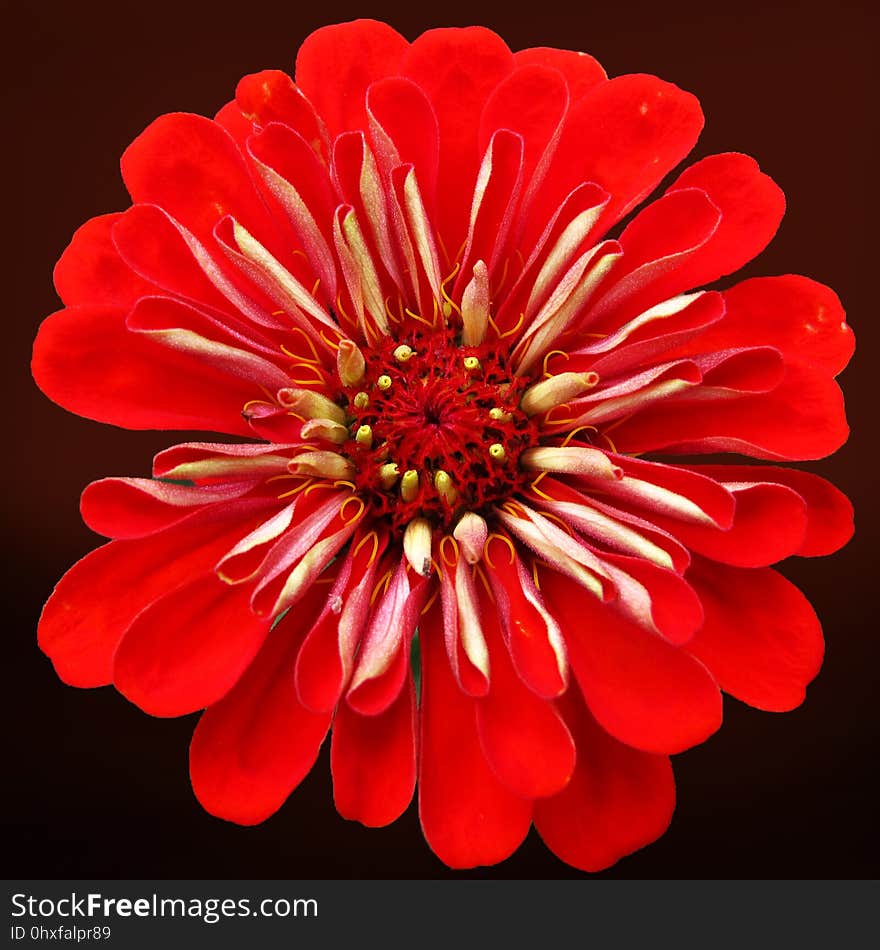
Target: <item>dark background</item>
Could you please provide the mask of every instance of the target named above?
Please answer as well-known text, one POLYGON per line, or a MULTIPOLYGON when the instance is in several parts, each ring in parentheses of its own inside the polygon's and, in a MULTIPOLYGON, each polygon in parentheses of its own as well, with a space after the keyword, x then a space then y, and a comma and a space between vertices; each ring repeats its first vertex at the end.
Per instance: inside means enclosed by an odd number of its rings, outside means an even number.
MULTIPOLYGON (((832 479, 855 500, 858 527, 855 541, 832 559, 790 562, 784 572, 805 590, 825 623, 828 647, 826 664, 802 708, 783 716, 760 713, 727 699, 725 726, 711 741, 675 759, 680 799, 672 827, 658 843, 623 861, 605 875, 641 878, 853 878, 878 876, 877 691, 880 633, 873 604, 878 587, 876 469, 877 248, 870 204, 876 192, 876 16, 871 2, 709 2, 644 0, 560 5, 544 0, 519 9, 499 2, 385 4, 158 1, 133 5, 86 2, 3 5, 3 174, 2 205, 5 426, 3 515, 8 526, 2 696, 6 704, 4 877, 239 878, 449 877, 422 840, 414 807, 388 830, 368 830, 339 818, 332 805, 327 754, 279 813, 258 828, 242 829, 206 815, 192 798, 187 775, 187 743, 196 719, 158 720, 144 715, 110 689, 83 691, 61 685, 34 640, 41 605, 65 569, 99 542, 78 520, 78 494, 87 481, 107 475, 146 474, 154 452, 181 439, 175 433, 131 433, 83 420, 56 408, 35 389, 27 373, 31 341, 41 318, 59 306, 51 284, 51 268, 76 227, 90 216, 126 206, 117 160, 125 147, 157 114, 180 109, 210 114, 231 97, 239 76, 268 66, 292 70, 296 49, 312 28, 361 15, 386 19, 410 39, 431 26, 481 23, 498 31, 512 48, 547 45, 589 50, 611 74, 650 71, 699 95, 708 120, 694 158, 723 149, 752 153, 785 190, 790 207, 778 237, 746 274, 803 273, 833 286, 843 298, 859 341, 857 357, 842 378, 854 436, 834 458, 808 466, 832 479)), ((534 834, 507 863, 469 875, 514 878, 579 876, 552 856, 534 834)))

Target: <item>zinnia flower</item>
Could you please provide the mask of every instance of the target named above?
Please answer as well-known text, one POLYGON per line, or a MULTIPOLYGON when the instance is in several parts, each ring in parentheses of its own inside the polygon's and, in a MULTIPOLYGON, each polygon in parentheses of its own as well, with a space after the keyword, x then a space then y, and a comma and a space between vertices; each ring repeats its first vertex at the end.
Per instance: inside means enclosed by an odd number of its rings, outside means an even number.
POLYGON ((157 118, 124 153, 121 166, 133 207, 87 221, 60 259, 54 278, 66 307, 43 322, 34 350, 34 376, 49 397, 82 416, 133 429, 210 430, 230 439, 179 444, 157 455, 151 478, 106 478, 85 488, 81 513, 90 527, 113 540, 78 562, 59 583, 41 617, 40 644, 65 682, 86 688, 110 684, 152 716, 177 716, 204 709, 191 744, 192 788, 208 812, 247 825, 276 811, 311 768, 329 731, 336 809, 371 827, 393 822, 416 794, 426 842, 451 867, 497 863, 515 851, 532 823, 556 856, 580 869, 599 870, 660 836, 674 811, 670 756, 705 740, 721 724, 721 690, 766 711, 797 707, 823 659, 821 625, 800 591, 768 566, 788 556, 829 554, 852 535, 850 503, 822 478, 774 463, 825 457, 848 436, 836 375, 850 358, 854 341, 835 293, 803 276, 756 278, 719 290, 699 290, 750 261, 773 237, 785 209, 782 193, 748 156, 722 153, 701 160, 619 227, 694 146, 704 121, 695 97, 649 74, 608 78, 590 55, 539 47, 514 53, 485 28, 430 30, 411 44, 385 24, 363 20, 317 30, 298 52, 295 80, 274 69, 245 77, 215 119, 180 113, 157 118), (674 457, 728 452, 775 464, 694 464, 674 457))

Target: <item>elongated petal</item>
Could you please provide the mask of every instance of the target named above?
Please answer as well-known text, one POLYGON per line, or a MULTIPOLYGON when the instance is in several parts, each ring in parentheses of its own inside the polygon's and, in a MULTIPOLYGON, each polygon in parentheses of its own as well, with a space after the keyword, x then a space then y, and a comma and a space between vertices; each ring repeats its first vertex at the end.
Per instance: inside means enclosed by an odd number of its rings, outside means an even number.
POLYGON ((789 364, 784 381, 770 393, 743 396, 736 399, 707 401, 695 404, 670 400, 657 407, 650 407, 623 422, 614 432, 615 444, 622 453, 642 453, 661 449, 678 453, 734 452, 771 460, 798 460, 822 458, 840 448, 849 435, 840 388, 825 373, 806 364, 789 364))
POLYGON ((831 554, 847 543, 853 534, 853 505, 846 496, 829 482, 819 476, 803 471, 772 466, 714 465, 688 466, 692 471, 723 482, 783 484, 798 494, 806 506, 806 531, 800 546, 795 553, 804 556, 817 556, 831 554))
POLYGON ((313 713, 299 703, 293 684, 294 662, 310 617, 320 604, 320 595, 316 590, 296 615, 289 614, 279 622, 243 676, 228 694, 204 713, 195 730, 190 748, 190 774, 194 791, 202 806, 211 814, 244 825, 254 825, 264 820, 281 806, 287 797, 311 769, 330 724, 331 713, 313 713))
POLYGON ((703 117, 696 97, 651 75, 625 75, 596 85, 571 108, 544 189, 532 209, 533 224, 539 232, 549 218, 551 211, 573 187, 582 182, 595 182, 612 195, 603 217, 603 227, 609 227, 650 192, 663 177, 692 149, 703 126, 703 117))
POLYGON ((721 694, 712 677, 703 666, 687 653, 640 629, 618 614, 597 603, 570 580, 552 572, 542 572, 541 589, 551 609, 561 621, 575 676, 592 713, 603 728, 623 743, 648 752, 670 754, 680 752, 703 741, 720 726, 722 714, 721 694))
POLYGON ((500 631, 497 616, 491 611, 491 603, 487 603, 483 615, 492 663, 492 677, 488 695, 476 703, 476 721, 481 747, 492 770, 511 791, 527 799, 540 798, 556 793, 568 783, 575 766, 575 749, 573 740, 552 702, 539 697, 524 684, 513 667, 500 631))
POLYGON ((210 244, 214 227, 224 216, 229 215, 240 221, 250 230, 274 237, 277 231, 251 180, 242 154, 229 134, 214 122, 201 116, 184 113, 172 113, 156 119, 127 149, 121 160, 122 174, 134 202, 158 205, 197 236, 203 243, 210 244))
POLYGON ((495 777, 484 757, 478 738, 473 700, 460 691, 450 671, 439 623, 439 611, 429 611, 422 623, 422 678, 421 737, 419 759, 419 817, 426 840, 436 855, 450 867, 465 868, 497 863, 510 855, 521 843, 530 828, 532 803, 513 794, 495 777))
POLYGON ((706 617, 703 628, 688 646, 688 650, 711 670, 722 689, 752 706, 771 711, 787 711, 803 702, 806 687, 819 671, 824 651, 821 627, 813 609, 798 589, 771 568, 745 569, 725 566, 700 559, 695 561, 688 575, 704 606, 706 617))
POLYGON ((416 704, 412 678, 409 674, 407 684, 393 703, 379 715, 365 716, 355 712, 347 702, 341 704, 334 720, 331 750, 331 762, 335 806, 342 816, 370 827, 382 827, 396 820, 408 806, 414 793, 416 777, 416 704))
POLYGON ((41 649, 49 656, 62 680, 74 686, 87 687, 106 685, 112 681, 112 659, 118 643, 133 620, 144 608, 193 577, 209 570, 219 555, 252 527, 255 519, 262 518, 267 506, 264 501, 220 506, 198 513, 184 523, 143 539, 115 541, 98 548, 76 563, 61 579, 44 607, 38 629, 38 641, 41 649))
POLYGON ((121 478, 108 478, 92 483, 85 489, 81 498, 81 511, 84 521, 96 532, 115 539, 143 537, 164 529, 188 517, 201 507, 234 500, 251 489, 252 484, 247 482, 209 487, 195 487, 176 485, 149 479, 121 478))
POLYGON ((341 132, 354 129, 366 129, 365 93, 371 83, 396 72, 396 68, 408 45, 405 39, 388 25, 374 20, 360 19, 351 22, 326 26, 310 34, 300 48, 296 60, 296 82, 326 124, 331 140, 341 132))
POLYGON ((828 287, 802 276, 788 275, 750 279, 723 292, 727 312, 723 321, 687 344, 686 352, 706 352, 732 346, 770 345, 779 350, 787 359, 811 363, 834 376, 846 366, 854 351, 854 338, 851 328, 846 324, 844 311, 838 296, 828 287))
POLYGON ((428 96, 437 118, 440 137, 440 164, 438 178, 438 194, 443 195, 443 201, 438 203, 438 228, 451 263, 466 234, 469 206, 480 160, 478 135, 479 119, 486 101, 499 81, 513 69, 513 56, 500 37, 481 26, 459 29, 437 29, 426 31, 414 42, 402 59, 401 72, 416 82, 428 96))
POLYGON ((537 801, 535 807, 535 825, 545 843, 561 859, 582 870, 595 872, 612 865, 622 857, 652 842, 667 829, 675 806, 675 787, 669 758, 635 750, 618 742, 598 727, 575 691, 571 689, 564 699, 564 715, 578 749, 577 764, 571 781, 558 795, 537 801))
POLYGON ((56 265, 53 276, 57 292, 67 306, 90 305, 131 306, 140 296, 157 292, 155 285, 134 272, 119 255, 111 236, 114 226, 122 216, 121 212, 93 217, 78 229, 56 265))
POLYGON ((259 389, 213 365, 194 360, 191 354, 171 349, 126 328, 124 310, 105 307, 77 307, 55 313, 44 320, 34 345, 32 371, 39 386, 49 397, 71 411, 93 419, 132 429, 183 429, 215 431, 247 436, 252 432, 240 414, 245 403, 261 394, 259 389), (99 388, 94 385, 94 379, 102 380, 99 388))
POLYGON ((227 585, 212 573, 195 579, 156 601, 138 615, 121 640, 113 660, 113 677, 116 688, 143 710, 155 716, 179 716, 207 707, 227 693, 257 653, 268 631, 270 621, 252 614, 249 604, 249 591, 227 585))

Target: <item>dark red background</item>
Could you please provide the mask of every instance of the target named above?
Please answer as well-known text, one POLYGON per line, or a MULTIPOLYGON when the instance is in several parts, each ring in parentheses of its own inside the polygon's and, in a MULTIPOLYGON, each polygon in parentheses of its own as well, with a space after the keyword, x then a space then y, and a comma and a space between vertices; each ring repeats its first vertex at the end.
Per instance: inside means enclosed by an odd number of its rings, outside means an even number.
MULTIPOLYGON (((38 609, 63 571, 99 541, 78 521, 77 498, 86 482, 107 474, 145 474, 153 452, 180 439, 169 433, 129 433, 69 416, 40 395, 28 377, 30 343, 41 317, 59 306, 51 285, 51 268, 75 228, 88 217, 126 206, 117 159, 130 140, 159 113, 181 109, 211 114, 228 99, 240 75, 266 67, 292 68, 296 48, 313 27, 367 13, 388 20, 411 39, 428 27, 479 22, 498 30, 512 47, 547 45, 586 49, 612 73, 653 72, 698 94, 708 121, 696 155, 722 150, 749 151, 784 188, 790 207, 779 235, 748 274, 803 273, 832 285, 844 299, 859 340, 859 354, 843 378, 854 435, 839 455, 811 467, 835 480, 857 504, 856 540, 833 559, 793 562, 784 569, 806 591, 824 622, 829 646, 826 664, 802 708, 786 716, 760 713, 728 700, 723 731, 701 747, 676 758, 680 802, 671 829, 659 843, 619 864, 607 875, 646 878, 877 877, 876 689, 880 638, 873 602, 880 582, 876 558, 877 252, 867 206, 876 189, 876 67, 871 67, 878 22, 872 3, 765 0, 721 6, 709 2, 645 0, 560 6, 546 0, 518 9, 497 3, 385 4, 155 1, 125 9, 123 3, 4 4, 2 22, 9 43, 4 88, 3 188, 5 407, 4 515, 9 526, 3 693, 8 730, 3 877, 309 878, 450 876, 423 843, 414 808, 391 828, 374 832, 341 820, 332 807, 326 754, 281 812, 258 828, 244 830, 205 815, 190 794, 186 766, 187 742, 196 719, 151 720, 109 689, 83 692, 62 685, 34 643, 38 609)), ((471 874, 495 877, 575 876, 532 835, 516 855, 501 866, 471 874)))

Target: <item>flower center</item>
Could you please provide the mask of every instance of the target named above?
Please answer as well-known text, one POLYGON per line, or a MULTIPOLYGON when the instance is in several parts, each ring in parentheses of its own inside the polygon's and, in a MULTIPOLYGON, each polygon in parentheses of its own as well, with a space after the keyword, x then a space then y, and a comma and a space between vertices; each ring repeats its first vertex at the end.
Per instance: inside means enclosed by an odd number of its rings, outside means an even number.
POLYGON ((350 422, 350 438, 339 449, 355 466, 354 481, 364 500, 373 505, 376 516, 387 516, 394 528, 403 529, 414 517, 426 517, 441 528, 449 528, 463 510, 477 511, 510 495, 520 488, 526 476, 518 464, 521 453, 537 443, 537 427, 518 406, 529 380, 511 375, 504 356, 493 351, 489 344, 466 348, 457 344, 453 332, 415 335, 405 342, 389 340, 379 344, 367 358, 364 376, 356 385, 341 390, 350 422))

